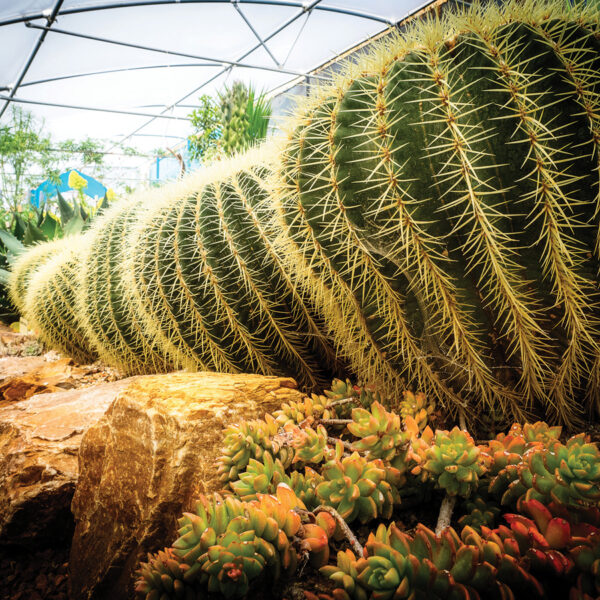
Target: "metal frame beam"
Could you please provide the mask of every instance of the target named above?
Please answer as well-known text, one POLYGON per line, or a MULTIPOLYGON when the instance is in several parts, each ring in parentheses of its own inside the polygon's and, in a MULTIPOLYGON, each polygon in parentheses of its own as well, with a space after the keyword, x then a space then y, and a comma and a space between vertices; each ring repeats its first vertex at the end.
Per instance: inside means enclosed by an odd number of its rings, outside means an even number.
MULTIPOLYGON (((72 74, 31 81, 21 83, 19 87, 21 88, 42 84, 71 79, 91 76, 141 70, 167 68, 196 67, 214 67, 214 63, 184 63, 180 64, 171 64, 149 65, 130 67, 126 67, 72 74)), ((0 92, 10 91, 9 86, 0 86, 0 92)))
POLYGON ((22 69, 15 83, 11 87, 9 95, 0 111, 0 119, 1 119, 16 93, 42 45, 46 37, 48 31, 55 21, 64 1, 65 0, 57 0, 50 14, 47 18, 47 28, 38 38, 36 44, 30 54, 26 63, 22 69))
MULTIPOLYGON (((263 41, 267 42, 289 26, 306 13, 311 11, 323 0, 312 0, 309 4, 303 6, 302 10, 291 17, 265 37, 263 41)), ((197 93, 206 86, 232 68, 227 67, 195 88, 195 89, 185 95, 161 112, 163 114, 172 108, 176 106, 191 96, 197 93)), ((113 147, 123 142, 143 129, 155 120, 152 117, 151 119, 120 140, 113 147)), ((240 61, 243 60, 253 52, 262 46, 258 43, 239 58, 240 61)))
MULTIPOLYGON (((96 11, 148 6, 179 4, 230 4, 232 0, 139 0, 129 2, 100 4, 68 8, 58 12, 58 16, 70 15, 96 11)), ((314 9, 321 11, 347 15, 375 21, 389 25, 395 25, 393 21, 385 17, 367 12, 332 6, 319 6, 314 9)), ((305 10, 308 3, 296 0, 238 0, 240 4, 278 6, 290 8, 301 8, 305 10)), ((36 12, 0 21, 0 26, 15 24, 38 19, 45 18, 44 12, 36 12)))
POLYGON ((301 77, 307 76, 306 73, 280 68, 263 66, 223 59, 219 59, 177 51, 173 51, 137 44, 96 36, 55 28, 41 26, 26 22, 25 25, 30 28, 63 35, 104 43, 135 49, 163 54, 195 59, 212 63, 216 66, 223 66, 255 69, 301 77))
POLYGON ((232 4, 235 9, 248 27, 257 39, 266 52, 267 52, 275 64, 278 68, 282 68, 284 66, 279 63, 266 44, 263 40, 239 6, 238 0, 232 0, 232 4))
POLYGON ((0 100, 5 100, 17 103, 72 109, 76 110, 80 110, 111 113, 137 116, 152 117, 153 120, 159 118, 175 120, 181 120, 188 121, 189 117, 178 117, 169 115, 161 114, 154 115, 142 112, 113 109, 75 105, 29 100, 17 98, 11 98, 8 96, 0 94, 0 100))

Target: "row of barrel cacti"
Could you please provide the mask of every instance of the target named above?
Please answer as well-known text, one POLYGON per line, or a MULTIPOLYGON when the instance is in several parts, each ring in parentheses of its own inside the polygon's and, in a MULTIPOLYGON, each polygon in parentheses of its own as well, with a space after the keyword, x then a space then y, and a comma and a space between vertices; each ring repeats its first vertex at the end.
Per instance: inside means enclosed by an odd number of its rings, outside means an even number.
POLYGON ((416 22, 403 32, 389 35, 362 59, 297 107, 273 159, 240 158, 218 173, 207 172, 148 194, 149 198, 115 209, 96 227, 76 310, 92 346, 106 360, 117 358, 132 371, 168 366, 295 373, 303 383, 315 384, 323 368, 335 367, 336 352, 362 380, 374 382, 390 396, 410 385, 429 394, 448 411, 469 416, 494 410, 522 420, 535 409, 565 423, 573 423, 600 400, 600 298, 598 294, 600 189, 600 22, 597 3, 512 0, 500 6, 493 3, 416 22))
POLYGON ((203 597, 204 592, 215 592, 228 599, 245 597, 253 587, 257 598, 279 578, 290 578, 307 560, 334 584, 335 591, 314 595, 315 586, 307 587, 307 600, 376 600, 398 598, 467 599, 484 598, 596 598, 600 592, 600 449, 582 434, 563 441, 561 427, 551 427, 542 422, 514 426, 486 442, 476 443, 466 430, 432 430, 433 408, 425 395, 406 393, 399 405, 390 411, 371 390, 354 388, 347 382, 335 381, 332 390, 283 407, 265 419, 240 423, 227 429, 219 467, 225 491, 213 500, 202 498, 195 515, 186 513, 180 522, 179 537, 171 547, 152 556, 140 567, 136 591, 142 600, 203 597), (394 519, 406 522, 405 509, 425 516, 439 508, 440 516, 435 532, 420 522, 412 535, 400 530, 394 519), (369 534, 364 549, 351 529, 379 521, 378 529, 369 534), (256 519, 257 506, 268 506, 278 514, 265 536, 265 519, 256 519), (333 564, 329 564, 329 544, 341 547, 333 564), (276 546, 267 556, 261 548, 263 538, 276 546), (449 497, 456 505, 443 520, 442 516, 449 497), (294 521, 293 532, 282 525, 294 521))
POLYGON ((128 373, 160 372, 172 368, 294 375, 302 385, 312 388, 337 366, 337 359, 316 311, 295 286, 275 249, 271 226, 273 207, 268 201, 265 178, 271 167, 266 152, 258 151, 250 155, 206 169, 180 182, 116 203, 82 235, 35 247, 17 261, 12 273, 12 296, 30 324, 50 346, 85 361, 95 357, 128 373))

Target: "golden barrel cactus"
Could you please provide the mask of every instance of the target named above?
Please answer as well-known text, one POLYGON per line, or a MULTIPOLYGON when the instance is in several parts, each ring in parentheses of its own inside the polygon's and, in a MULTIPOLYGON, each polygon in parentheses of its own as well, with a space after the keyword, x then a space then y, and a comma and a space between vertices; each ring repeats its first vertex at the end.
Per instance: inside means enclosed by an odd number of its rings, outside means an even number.
POLYGON ((393 394, 409 386, 423 391, 453 412, 472 414, 493 407, 520 418, 535 409, 563 422, 575 422, 587 406, 598 405, 600 394, 600 306, 598 298, 600 114, 600 28, 597 8, 560 2, 510 2, 500 6, 492 4, 415 23, 404 32, 390 35, 371 54, 301 105, 289 126, 274 184, 281 229, 281 248, 299 283, 318 299, 334 339, 357 373, 393 394))

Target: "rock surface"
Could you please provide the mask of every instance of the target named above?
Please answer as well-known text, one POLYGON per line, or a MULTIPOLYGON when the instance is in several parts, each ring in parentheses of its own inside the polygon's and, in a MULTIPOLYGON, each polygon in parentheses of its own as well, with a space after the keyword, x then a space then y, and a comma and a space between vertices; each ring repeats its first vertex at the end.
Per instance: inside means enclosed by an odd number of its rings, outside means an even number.
POLYGON ((217 490, 220 486, 216 473, 216 462, 222 442, 222 431, 228 425, 241 419, 257 418, 287 402, 303 398, 290 378, 204 373, 177 373, 142 377, 123 390, 102 419, 86 432, 80 448, 80 478, 72 504, 75 521, 75 531, 70 559, 70 587, 72 600, 100 599, 123 600, 132 597, 134 573, 140 558, 167 545, 174 539, 177 517, 193 506, 192 500, 199 494, 217 490))
POLYGON ((81 389, 42 394, 0 407, 0 543, 36 546, 68 534, 65 530, 65 522, 71 521, 70 504, 78 475, 78 464, 77 453, 85 430, 100 419, 119 391, 130 383, 131 379, 81 389))

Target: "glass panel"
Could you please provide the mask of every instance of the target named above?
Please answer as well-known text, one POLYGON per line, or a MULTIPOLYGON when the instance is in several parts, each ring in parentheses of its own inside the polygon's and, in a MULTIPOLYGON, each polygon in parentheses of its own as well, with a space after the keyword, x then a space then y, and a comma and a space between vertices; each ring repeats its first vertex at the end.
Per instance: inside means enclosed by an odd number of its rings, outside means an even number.
MULTIPOLYGON (((14 82, 18 77, 38 39, 39 33, 20 24, 11 25, 0 27, 0 46, 3 50, 0 54, 0 86, 6 86, 14 82)), ((0 93, 6 93, 5 90, 0 93)))

